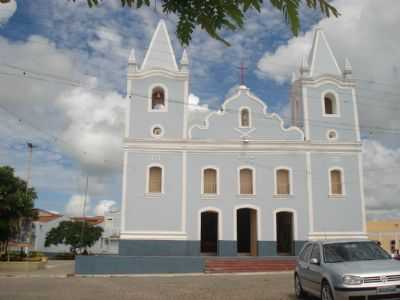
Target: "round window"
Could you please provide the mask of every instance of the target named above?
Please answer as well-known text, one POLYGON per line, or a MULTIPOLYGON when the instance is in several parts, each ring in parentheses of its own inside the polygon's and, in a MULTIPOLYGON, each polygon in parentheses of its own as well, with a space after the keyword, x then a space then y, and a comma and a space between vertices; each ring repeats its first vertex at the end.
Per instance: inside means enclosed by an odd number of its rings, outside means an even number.
POLYGON ((337 135, 336 131, 332 130, 328 132, 328 139, 333 140, 337 139, 337 135))
POLYGON ((162 135, 162 131, 161 127, 157 126, 155 126, 154 128, 153 126, 152 132, 153 136, 157 136, 158 137, 162 135))

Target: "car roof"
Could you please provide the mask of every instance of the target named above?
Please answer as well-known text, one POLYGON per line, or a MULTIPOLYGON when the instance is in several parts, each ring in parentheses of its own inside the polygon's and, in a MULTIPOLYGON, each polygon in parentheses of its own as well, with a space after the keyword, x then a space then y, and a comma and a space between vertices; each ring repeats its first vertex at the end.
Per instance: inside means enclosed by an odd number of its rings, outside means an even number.
POLYGON ((332 239, 328 240, 318 240, 310 241, 310 243, 319 243, 323 245, 328 244, 345 243, 363 242, 373 242, 373 241, 366 239, 332 239))

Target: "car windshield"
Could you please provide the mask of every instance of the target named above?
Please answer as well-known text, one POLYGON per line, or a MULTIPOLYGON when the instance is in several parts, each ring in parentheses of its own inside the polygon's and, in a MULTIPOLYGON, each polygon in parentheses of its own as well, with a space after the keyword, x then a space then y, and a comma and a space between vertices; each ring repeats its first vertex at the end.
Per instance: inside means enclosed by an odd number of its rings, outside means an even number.
POLYGON ((376 243, 372 242, 350 242, 346 243, 337 243, 325 244, 323 247, 324 261, 327 263, 346 262, 353 261, 376 260, 390 259, 390 256, 380 247, 376 243))

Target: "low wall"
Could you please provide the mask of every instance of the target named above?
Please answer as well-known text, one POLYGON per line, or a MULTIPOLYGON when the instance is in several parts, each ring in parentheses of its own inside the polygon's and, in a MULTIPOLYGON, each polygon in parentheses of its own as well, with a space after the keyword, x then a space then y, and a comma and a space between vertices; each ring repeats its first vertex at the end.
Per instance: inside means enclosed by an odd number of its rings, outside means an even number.
POLYGON ((199 273, 204 271, 204 258, 200 256, 130 256, 108 255, 92 255, 88 256, 77 256, 75 260, 75 274, 146 274, 169 273, 199 273))
POLYGON ((10 272, 26 272, 33 271, 41 269, 44 269, 47 263, 47 261, 32 262, 26 261, 16 262, 12 261, 8 262, 7 261, 5 262, 0 262, 0 272, 5 272, 3 271, 10 272))

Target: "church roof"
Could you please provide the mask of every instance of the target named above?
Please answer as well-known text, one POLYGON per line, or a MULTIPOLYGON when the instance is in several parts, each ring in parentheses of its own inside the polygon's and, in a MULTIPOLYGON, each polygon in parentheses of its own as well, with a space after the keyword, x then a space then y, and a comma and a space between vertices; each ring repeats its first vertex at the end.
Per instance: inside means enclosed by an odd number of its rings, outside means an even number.
POLYGON ((175 55, 172 47, 170 38, 167 29, 166 25, 164 20, 160 20, 155 31, 151 40, 150 45, 146 53, 141 69, 144 70, 155 68, 161 68, 173 71, 178 71, 178 67, 176 61, 175 55))
POLYGON ((315 31, 313 43, 311 51, 309 56, 310 76, 313 77, 321 75, 326 74, 341 76, 342 73, 335 57, 332 50, 322 29, 318 27, 315 31))

